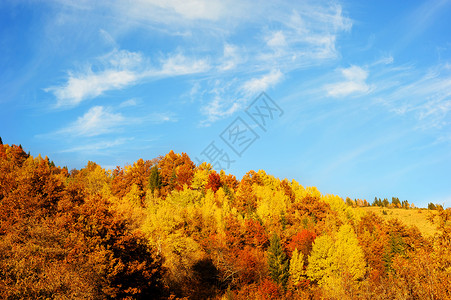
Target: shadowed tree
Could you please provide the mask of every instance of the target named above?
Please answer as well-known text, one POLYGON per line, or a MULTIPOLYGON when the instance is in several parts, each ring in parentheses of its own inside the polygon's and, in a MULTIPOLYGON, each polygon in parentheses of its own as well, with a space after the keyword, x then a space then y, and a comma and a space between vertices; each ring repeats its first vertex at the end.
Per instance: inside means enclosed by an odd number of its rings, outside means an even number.
POLYGON ((270 241, 270 245, 268 249, 268 263, 269 271, 271 278, 285 288, 289 277, 289 262, 283 249, 278 235, 274 233, 271 237, 270 241))
POLYGON ((162 183, 158 168, 156 165, 152 167, 149 179, 149 187, 152 193, 154 193, 155 190, 159 190, 161 187, 162 183))

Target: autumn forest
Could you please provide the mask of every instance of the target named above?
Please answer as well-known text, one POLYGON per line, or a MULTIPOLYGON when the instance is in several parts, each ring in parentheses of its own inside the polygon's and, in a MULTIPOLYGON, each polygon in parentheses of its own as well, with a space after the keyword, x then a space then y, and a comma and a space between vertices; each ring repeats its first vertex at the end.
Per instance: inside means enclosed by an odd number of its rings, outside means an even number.
POLYGON ((195 165, 188 155, 171 152, 151 160, 141 159, 132 164, 107 171, 93 161, 80 170, 56 166, 49 158, 27 154, 20 146, 0 143, 0 299, 451 299, 451 209, 439 205, 425 209, 416 208, 407 202, 395 201, 383 203, 377 197, 372 204, 362 200, 343 199, 338 196, 322 194, 316 187, 306 187, 294 180, 275 178, 262 170, 249 172, 240 179, 223 171, 217 172, 208 164, 195 165), (413 225, 408 225, 398 218, 386 219, 373 212, 358 209, 367 206, 384 206, 385 210, 409 210, 413 214, 424 216, 434 227, 434 234, 426 235, 413 225))

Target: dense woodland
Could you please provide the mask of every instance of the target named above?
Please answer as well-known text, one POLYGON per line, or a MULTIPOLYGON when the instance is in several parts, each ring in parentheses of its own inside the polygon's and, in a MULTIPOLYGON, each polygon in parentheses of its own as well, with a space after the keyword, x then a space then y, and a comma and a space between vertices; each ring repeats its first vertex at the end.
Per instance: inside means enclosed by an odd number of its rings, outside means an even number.
POLYGON ((347 201, 335 195, 323 195, 314 187, 305 187, 293 180, 281 180, 261 171, 250 171, 239 181, 235 176, 215 171, 207 164, 195 165, 187 155, 172 152, 152 160, 139 160, 133 164, 107 171, 92 161, 79 171, 55 166, 47 157, 33 157, 23 151, 22 146, 0 144, 0 299, 315 299, 451 299, 451 210, 439 206, 433 211, 424 210, 438 229, 432 237, 424 237, 416 227, 409 227, 397 220, 384 220, 373 213, 359 214, 353 207, 359 201, 347 201))

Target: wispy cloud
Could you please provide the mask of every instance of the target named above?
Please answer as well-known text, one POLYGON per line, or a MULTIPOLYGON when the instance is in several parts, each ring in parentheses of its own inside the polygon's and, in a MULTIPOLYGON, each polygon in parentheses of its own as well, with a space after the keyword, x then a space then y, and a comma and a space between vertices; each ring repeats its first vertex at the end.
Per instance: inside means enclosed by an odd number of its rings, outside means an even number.
POLYGON ((58 135, 66 134, 72 136, 78 136, 89 137, 98 136, 102 134, 113 132, 117 128, 123 124, 126 120, 122 114, 118 113, 111 112, 110 109, 106 108, 102 106, 95 106, 88 110, 84 115, 80 117, 74 122, 66 127, 62 129, 57 132, 58 135))
POLYGON ((126 70, 106 70, 99 73, 95 73, 91 70, 89 70, 84 74, 77 74, 79 75, 70 74, 66 84, 62 86, 49 88, 45 91, 52 91, 57 99, 57 106, 76 106, 81 102, 89 98, 93 98, 102 95, 105 91, 123 88, 135 82, 138 78, 137 74, 126 70))
POLYGON ((57 100, 56 107, 75 107, 85 100, 94 98, 100 96, 108 91, 122 89, 135 84, 141 80, 149 80, 153 78, 170 77, 204 72, 210 68, 208 62, 204 59, 199 59, 189 58, 180 53, 172 54, 160 60, 158 66, 152 66, 142 54, 125 50, 115 50, 95 60, 95 64, 91 64, 84 69, 86 70, 79 72, 68 72, 67 82, 59 86, 50 87, 45 89, 46 92, 52 92, 55 96, 57 100), (93 68, 101 70, 93 72, 93 68))
POLYGON ((257 93, 262 91, 266 91, 269 88, 274 86, 279 82, 280 82, 283 77, 282 71, 278 70, 274 70, 276 71, 271 71, 271 72, 260 77, 250 79, 243 84, 242 88, 246 95, 253 95, 257 93))
POLYGON ((224 117, 230 116, 241 108, 241 106, 238 102, 234 101, 226 101, 218 96, 212 101, 210 101, 208 105, 203 107, 203 113, 208 116, 207 120, 202 121, 200 124, 203 126, 209 126, 211 122, 213 122, 224 117))
POLYGON ((83 71, 70 71, 65 82, 45 89, 55 95, 58 107, 74 107, 86 100, 102 96, 113 90, 124 89, 136 84, 168 77, 192 74, 202 74, 197 92, 203 100, 200 109, 208 120, 215 120, 228 116, 242 106, 243 99, 250 101, 255 94, 279 84, 289 72, 321 64, 335 59, 339 57, 336 45, 338 37, 352 28, 352 21, 344 13, 341 6, 333 1, 305 2, 294 3, 287 1, 275 3, 261 1, 257 6, 254 2, 233 0, 223 1, 216 0, 180 1, 138 0, 131 5, 124 1, 113 2, 101 1, 91 5, 87 2, 80 11, 104 18, 99 11, 113 16, 122 27, 112 24, 100 31, 103 38, 111 45, 118 48, 113 32, 121 32, 136 28, 144 29, 153 32, 158 31, 163 35, 170 36, 175 40, 174 48, 155 49, 153 53, 142 53, 124 50, 116 50, 87 64, 83 71), (251 38, 243 40, 233 38, 243 27, 252 30, 251 38), (217 88, 218 85, 227 86, 222 94, 217 88), (234 80, 240 77, 240 83, 234 80), (191 53, 197 53, 195 57, 191 53))
POLYGON ((138 105, 138 101, 135 99, 130 99, 126 100, 120 103, 119 108, 133 107, 138 105))
POLYGON ((169 76, 167 77, 182 75, 201 73, 207 71, 211 67, 206 59, 197 59, 189 58, 184 55, 180 53, 178 53, 174 55, 170 55, 165 59, 161 60, 161 69, 156 71, 157 70, 149 70, 145 75, 152 77, 156 75, 165 76, 169 76))
POLYGON ((394 61, 394 59, 392 55, 387 55, 389 56, 385 56, 371 64, 371 66, 375 66, 380 64, 384 65, 388 65, 393 63, 394 61))
POLYGON ((272 33, 267 37, 267 41, 266 42, 269 47, 276 48, 282 48, 287 46, 287 42, 284 33, 281 31, 277 31, 272 33))
POLYGON ((136 120, 143 123, 149 123, 158 124, 168 122, 177 122, 178 120, 176 116, 172 113, 168 112, 163 112, 159 113, 151 113, 145 116, 138 119, 136 120))
POLYGON ((375 91, 377 102, 388 108, 390 111, 400 115, 410 115, 417 119, 417 127, 422 129, 431 128, 444 128, 450 125, 449 117, 451 113, 451 75, 445 64, 431 69, 428 72, 421 74, 421 71, 409 69, 406 71, 402 69, 392 68, 390 72, 385 72, 383 81, 376 83, 377 87, 375 91))
POLYGON ((225 44, 223 53, 223 57, 219 62, 218 70, 221 71, 227 71, 235 69, 240 63, 244 62, 244 58, 240 56, 242 55, 239 53, 241 53, 240 49, 236 46, 231 44, 225 44))
MULTIPOLYGON (((147 113, 143 116, 138 116, 128 117, 116 112, 111 107, 95 106, 88 110, 85 114, 81 116, 75 121, 52 134, 58 136, 64 135, 82 137, 91 137, 120 132, 125 126, 129 126, 143 124, 157 124, 167 122, 176 122, 177 118, 172 113, 158 112, 147 113)), ((129 100, 122 103, 125 105, 133 105, 134 100, 129 100)), ((124 106, 119 105, 119 108, 123 108, 124 106)))
POLYGON ((90 65, 86 66, 84 71, 78 72, 69 72, 67 80, 63 85, 46 88, 45 91, 54 93, 57 100, 57 107, 71 107, 76 106, 86 99, 94 98, 101 95, 107 91, 121 89, 137 82, 142 76, 142 71, 138 70, 143 62, 143 58, 141 54, 124 50, 115 50, 106 55, 97 59, 95 65, 90 65), (93 71, 93 66, 100 71, 93 71))
POLYGON ((365 82, 368 76, 368 71, 365 70, 358 66, 352 66, 348 68, 341 69, 341 73, 345 80, 340 82, 335 83, 326 85, 325 88, 329 96, 338 97, 342 97, 357 93, 366 93, 370 90, 370 86, 365 82))
MULTIPOLYGON (((129 12, 131 14, 138 15, 139 12, 135 9, 139 9, 141 10, 141 13, 149 13, 157 9, 161 17, 162 14, 167 16, 170 15, 176 18, 176 17, 184 19, 195 20, 218 20, 224 15, 227 10, 226 2, 218 0, 200 0, 194 1, 172 0, 160 1, 162 0, 148 0, 137 1, 137 5, 134 5, 129 12), (142 11, 141 9, 148 8, 142 11)), ((165 21, 162 19, 157 19, 161 22, 165 21)))
POLYGON ((86 152, 90 153, 94 152, 98 152, 102 150, 108 149, 119 146, 124 145, 124 144, 134 139, 130 138, 117 138, 119 139, 109 140, 105 140, 98 142, 85 144, 80 146, 77 146, 59 151, 60 153, 79 152, 86 152))
MULTIPOLYGON (((352 21, 344 15, 341 6, 334 4, 320 2, 315 4, 305 3, 289 7, 282 3, 276 8, 268 6, 262 9, 267 12, 271 11, 269 21, 278 30, 268 30, 266 26, 262 26, 261 32, 256 35, 261 37, 250 44, 229 46, 224 49, 223 60, 227 52, 230 59, 225 63, 220 64, 220 70, 231 70, 240 76, 243 83, 230 88, 230 82, 234 85, 233 78, 218 79, 226 88, 222 90, 228 94, 214 93, 214 97, 202 106, 202 112, 207 116, 207 120, 215 120, 228 116, 242 106, 244 100, 250 101, 257 93, 274 87, 284 80, 284 74, 324 63, 337 58, 338 54, 336 49, 337 35, 350 30, 352 26, 352 21), (234 95, 235 101, 230 101, 230 95, 234 95)), ((362 81, 358 83, 357 89, 363 89, 362 81)))

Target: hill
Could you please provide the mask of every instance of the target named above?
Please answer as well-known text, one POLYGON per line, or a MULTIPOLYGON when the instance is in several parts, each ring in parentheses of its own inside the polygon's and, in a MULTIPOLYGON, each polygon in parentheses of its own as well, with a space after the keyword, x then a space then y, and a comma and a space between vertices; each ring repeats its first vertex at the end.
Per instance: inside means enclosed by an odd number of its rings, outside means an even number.
POLYGON ((375 207, 371 206, 372 207, 357 207, 355 208, 361 216, 367 213, 373 213, 381 217, 387 221, 391 219, 399 219, 403 223, 408 226, 416 226, 424 236, 431 237, 437 233, 436 226, 429 221, 428 218, 431 214, 435 214, 436 212, 432 210, 421 209, 417 208, 412 209, 392 208, 375 207))
MULTIPOLYGON (((294 180, 279 179, 261 170, 248 172, 240 179, 223 171, 217 172, 208 164, 195 165, 187 155, 170 152, 164 156, 149 160, 140 159, 131 165, 106 170, 92 161, 78 171, 57 167, 46 157, 34 157, 24 152, 21 146, 0 144, 0 298, 9 299, 339 299, 451 299, 451 210, 438 207, 435 213, 436 234, 425 224, 426 211, 364 207, 354 208, 336 195, 323 195, 316 187, 305 187, 294 180)), ((366 203, 355 200, 354 205, 366 203)))

